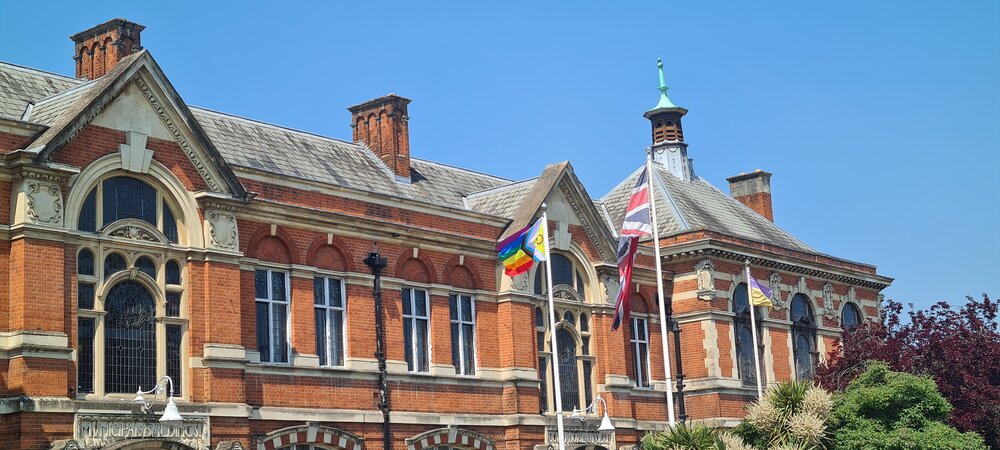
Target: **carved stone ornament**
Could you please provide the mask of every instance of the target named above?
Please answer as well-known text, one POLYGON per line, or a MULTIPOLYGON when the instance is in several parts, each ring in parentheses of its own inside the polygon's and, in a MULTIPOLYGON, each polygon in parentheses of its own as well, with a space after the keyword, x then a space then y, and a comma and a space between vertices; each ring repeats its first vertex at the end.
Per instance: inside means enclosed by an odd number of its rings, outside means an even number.
POLYGON ((573 301, 580 302, 582 301, 579 294, 573 287, 566 285, 561 284, 553 287, 553 297, 556 298, 573 301))
POLYGON ((238 233, 237 222, 234 214, 230 212, 216 211, 212 210, 206 214, 206 219, 210 245, 216 248, 230 250, 234 250, 238 248, 238 233))
POLYGON ((34 180, 28 180, 25 185, 25 189, 28 218, 34 223, 61 224, 63 215, 63 210, 61 190, 58 185, 34 180))
POLYGON ((703 260, 696 265, 695 267, 698 285, 697 295, 699 299, 709 301, 714 299, 716 294, 714 281, 715 277, 715 269, 713 263, 709 260, 703 260))
POLYGON ((128 171, 140 173, 148 173, 153 154, 152 150, 146 148, 147 135, 139 132, 130 131, 126 133, 126 144, 119 144, 119 149, 122 168, 128 171))
POLYGON ((134 240, 158 243, 169 243, 163 234, 153 226, 142 220, 129 218, 116 221, 108 226, 103 233, 108 236, 117 237, 134 240))
POLYGON ((831 284, 827 283, 822 288, 823 292, 824 308, 823 312, 824 316, 834 318, 837 316, 836 311, 834 305, 834 289, 831 284))
POLYGON ((511 278, 511 284, 514 290, 524 292, 528 292, 529 282, 529 274, 526 272, 511 278))
POLYGON ((877 294, 875 299, 877 312, 877 318, 872 318, 873 321, 881 321, 884 315, 884 294, 877 294))
POLYGON ((609 274, 604 274, 601 279, 602 284, 604 288, 604 292, 605 296, 604 301, 605 304, 614 304, 615 301, 621 288, 619 278, 609 274))
POLYGON ((244 447, 240 441, 231 440, 229 441, 222 441, 217 444, 215 450, 244 450, 244 447))
POLYGON ((769 277, 768 282, 770 290, 771 288, 772 294, 771 299, 772 303, 776 309, 780 309, 784 307, 784 304, 781 300, 781 275, 777 272, 772 272, 769 277))
POLYGON ((71 440, 59 440, 51 442, 50 446, 50 450, 80 450, 81 448, 78 443, 74 440, 70 439, 71 440))

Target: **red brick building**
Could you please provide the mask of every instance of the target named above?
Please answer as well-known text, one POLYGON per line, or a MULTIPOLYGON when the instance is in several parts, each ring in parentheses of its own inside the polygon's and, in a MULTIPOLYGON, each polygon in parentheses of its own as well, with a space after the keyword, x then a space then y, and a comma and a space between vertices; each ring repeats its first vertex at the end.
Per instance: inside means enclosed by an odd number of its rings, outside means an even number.
MULTIPOLYGON (((549 216, 564 410, 604 397, 617 432, 596 435, 596 421, 567 420, 575 447, 633 446, 644 432, 664 426, 666 391, 651 244, 641 248, 633 286, 633 318, 618 332, 609 332, 618 279, 614 252, 624 207, 640 167, 600 200, 592 198, 567 162, 547 166, 536 179, 516 181, 415 158, 409 149, 407 99, 392 94, 350 107, 351 142, 186 105, 139 38, 144 27, 118 18, 73 36, 74 78, 0 62, 0 192, 11 200, 0 204, 0 442, 1 448, 225 448, 369 450, 381 447, 371 272, 361 261, 374 246, 389 259, 382 277, 393 439, 397 450, 434 448, 526 450, 550 443, 554 421, 547 302, 539 269, 513 278, 504 276, 493 249, 499 239, 538 218, 545 203, 549 216), (132 403, 137 388, 149 389, 162 374, 171 376, 184 425, 166 429, 132 403)), ((872 266, 821 254, 774 225, 768 173, 759 171, 730 178, 731 197, 695 175, 680 126, 685 111, 663 97, 650 112, 656 175, 651 184, 657 204, 668 306, 679 330, 686 416, 722 426, 735 424, 756 388, 742 267, 750 259, 754 277, 773 287, 775 305, 758 324, 765 382, 811 376, 812 366, 831 349, 843 326, 877 317, 883 289, 891 282, 872 266)), ((152 409, 162 412, 162 395, 152 409)))

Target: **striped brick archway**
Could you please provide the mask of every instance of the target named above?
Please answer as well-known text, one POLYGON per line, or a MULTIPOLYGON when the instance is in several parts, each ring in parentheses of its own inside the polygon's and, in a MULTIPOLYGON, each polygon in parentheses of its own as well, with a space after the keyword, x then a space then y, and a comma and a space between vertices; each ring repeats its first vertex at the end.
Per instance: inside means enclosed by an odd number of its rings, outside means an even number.
POLYGON ((364 439, 360 437, 338 429, 311 424, 288 427, 274 431, 266 435, 257 445, 257 450, 273 450, 296 444, 313 444, 343 450, 362 450, 364 439))
POLYGON ((432 448, 439 445, 450 445, 459 446, 474 450, 494 450, 494 441, 483 435, 469 430, 451 427, 432 430, 422 433, 411 438, 406 439, 407 450, 424 450, 432 448))

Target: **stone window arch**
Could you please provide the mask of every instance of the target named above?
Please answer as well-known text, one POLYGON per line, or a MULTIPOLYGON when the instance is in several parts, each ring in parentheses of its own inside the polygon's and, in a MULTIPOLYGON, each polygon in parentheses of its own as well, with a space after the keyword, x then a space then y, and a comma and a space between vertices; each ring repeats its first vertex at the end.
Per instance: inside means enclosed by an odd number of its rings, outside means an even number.
POLYGON ((495 441, 482 434, 466 429, 454 427, 447 427, 430 430, 405 440, 407 446, 407 450, 432 450, 456 448, 463 450, 495 450, 495 441))
POLYGON ((332 450, 362 450, 364 438, 335 428, 323 426, 313 423, 304 425, 288 427, 273 431, 260 439, 260 445, 267 450, 297 450, 304 448, 311 450, 315 449, 332 450))

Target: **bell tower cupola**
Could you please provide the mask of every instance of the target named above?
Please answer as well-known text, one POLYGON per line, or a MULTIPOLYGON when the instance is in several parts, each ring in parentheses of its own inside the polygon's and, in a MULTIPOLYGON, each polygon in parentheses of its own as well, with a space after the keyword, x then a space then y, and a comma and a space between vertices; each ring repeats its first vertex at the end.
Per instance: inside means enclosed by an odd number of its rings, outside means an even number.
POLYGON ((693 175, 693 165, 687 154, 687 145, 684 140, 681 118, 687 113, 686 109, 676 105, 668 98, 662 60, 658 59, 657 63, 659 78, 659 87, 660 95, 658 103, 651 109, 644 113, 644 117, 650 120, 652 128, 652 145, 653 161, 667 167, 672 175, 689 182, 693 175))

